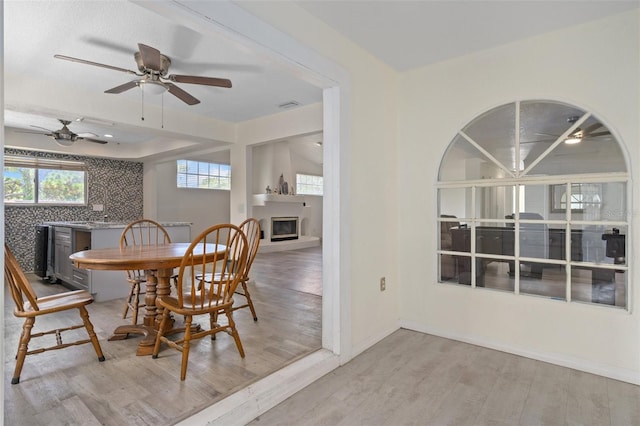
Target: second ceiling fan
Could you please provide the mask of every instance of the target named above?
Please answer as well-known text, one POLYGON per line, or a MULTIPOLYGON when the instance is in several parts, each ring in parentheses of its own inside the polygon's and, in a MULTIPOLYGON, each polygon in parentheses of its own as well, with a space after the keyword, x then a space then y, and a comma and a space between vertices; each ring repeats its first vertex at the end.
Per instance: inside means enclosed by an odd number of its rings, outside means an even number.
POLYGON ((145 84, 160 86, 190 106, 200 103, 198 99, 176 85, 172 82, 231 88, 233 83, 228 79, 186 75, 168 74, 168 70, 171 64, 170 58, 164 55, 158 50, 152 47, 138 43, 139 51, 134 53, 134 58, 138 67, 138 71, 118 67, 62 55, 56 54, 55 58, 109 69, 135 75, 139 78, 105 91, 105 93, 117 94, 145 84))

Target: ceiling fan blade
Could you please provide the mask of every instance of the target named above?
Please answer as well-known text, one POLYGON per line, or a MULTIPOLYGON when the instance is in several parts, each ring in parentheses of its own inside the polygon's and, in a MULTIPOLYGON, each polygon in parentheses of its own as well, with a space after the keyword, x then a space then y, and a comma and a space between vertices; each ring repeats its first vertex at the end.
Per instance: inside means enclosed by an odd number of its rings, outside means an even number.
POLYGON ((138 45, 143 65, 148 69, 156 71, 161 71, 161 55, 160 51, 152 47, 139 43, 138 45))
MULTIPOLYGON (((34 131, 25 130, 19 129, 15 129, 17 130, 13 130, 17 133, 25 133, 42 135, 49 136, 55 136, 51 133, 45 133, 34 131)), ((49 132, 48 129, 47 132, 49 132)))
POLYGON ((50 130, 40 126, 32 125, 30 126, 36 128, 43 130, 44 130, 49 133, 52 131, 50 130))
POLYGON ((586 137, 596 137, 609 135, 611 134, 610 131, 607 130, 607 131, 598 132, 590 133, 587 134, 586 137))
POLYGON ((230 80, 221 78, 206 77, 185 75, 171 75, 167 77, 167 78, 175 82, 183 83, 204 85, 231 88, 232 84, 230 80))
POLYGON ((177 97, 181 100, 189 105, 194 105, 200 103, 200 101, 182 89, 175 85, 171 83, 165 83, 170 93, 177 97))
POLYGON ((96 143, 101 144, 106 144, 109 142, 95 139, 82 137, 79 137, 75 140, 84 140, 84 141, 96 143))
POLYGON ((135 87, 138 86, 138 81, 134 80, 113 88, 105 91, 105 93, 118 94, 135 87))
POLYGON ((89 132, 85 132, 83 133, 79 133, 76 135, 82 138, 94 138, 98 136, 99 135, 89 132))
POLYGON ((105 68, 130 74, 139 75, 134 71, 109 65, 99 63, 76 58, 57 54, 53 56, 56 57, 54 58, 85 64, 105 68))
POLYGON ((601 123, 597 122, 584 129, 584 133, 587 134, 589 134, 595 130, 603 126, 601 123))

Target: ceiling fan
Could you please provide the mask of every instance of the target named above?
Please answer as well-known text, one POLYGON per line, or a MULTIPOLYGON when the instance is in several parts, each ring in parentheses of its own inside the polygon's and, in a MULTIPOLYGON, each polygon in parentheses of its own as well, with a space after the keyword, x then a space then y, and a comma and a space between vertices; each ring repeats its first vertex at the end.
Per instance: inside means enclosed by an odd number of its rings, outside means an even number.
MULTIPOLYGON (((611 133, 603 124, 597 121, 584 128, 578 127, 563 140, 567 144, 576 144, 587 138, 594 138, 596 137, 610 135, 611 133)), ((537 140, 525 142, 520 143, 554 142, 561 135, 553 135, 545 133, 534 133, 537 135, 553 138, 545 141, 541 141, 537 140)), ((569 116, 566 121, 572 125, 578 121, 580 117, 576 116, 569 116)))
POLYGON ((82 140, 95 143, 104 144, 108 142, 96 139, 92 139, 98 136, 92 133, 83 133, 77 134, 72 132, 67 126, 72 122, 68 120, 58 119, 63 126, 60 130, 54 131, 38 126, 32 125, 32 127, 38 128, 46 131, 47 133, 24 131, 18 131, 22 133, 31 133, 42 134, 53 138, 60 146, 72 146, 76 141, 80 141, 82 140))
POLYGON ((221 78, 173 74, 167 75, 171 62, 170 58, 164 55, 158 50, 152 47, 138 43, 139 51, 134 53, 134 58, 139 71, 134 71, 118 67, 85 60, 56 54, 55 58, 109 69, 134 75, 138 78, 105 91, 105 93, 118 94, 133 88, 147 85, 167 91, 189 105, 200 104, 199 100, 174 84, 172 82, 204 85, 231 88, 232 84, 230 80, 221 78))

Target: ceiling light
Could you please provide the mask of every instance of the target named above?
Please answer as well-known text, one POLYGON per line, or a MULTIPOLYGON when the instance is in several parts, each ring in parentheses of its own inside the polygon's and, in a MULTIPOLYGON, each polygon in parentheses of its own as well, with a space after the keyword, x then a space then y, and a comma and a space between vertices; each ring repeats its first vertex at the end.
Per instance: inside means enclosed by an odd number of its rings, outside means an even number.
POLYGON ((110 134, 104 134, 104 137, 108 138, 112 138, 114 136, 110 134))
POLYGON ((564 142, 567 144, 576 144, 581 142, 582 140, 582 138, 573 136, 573 137, 566 138, 564 142))
POLYGON ((56 137, 54 139, 57 144, 64 147, 68 147, 73 145, 74 144, 74 140, 69 138, 70 139, 64 138, 60 138, 56 137))
POLYGON ((138 82, 139 87, 140 87, 148 93, 156 95, 164 93, 168 89, 162 82, 145 79, 143 79, 138 82))

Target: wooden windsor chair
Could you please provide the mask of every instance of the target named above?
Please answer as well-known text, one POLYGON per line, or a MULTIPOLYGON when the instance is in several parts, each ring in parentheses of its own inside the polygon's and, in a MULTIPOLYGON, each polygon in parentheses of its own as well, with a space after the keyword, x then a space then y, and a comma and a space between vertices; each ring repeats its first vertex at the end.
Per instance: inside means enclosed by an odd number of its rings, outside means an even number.
POLYGON ((70 291, 38 298, 30 283, 18 263, 15 257, 5 243, 5 283, 9 286, 12 297, 15 303, 14 316, 25 319, 20 338, 16 358, 16 364, 11 384, 19 383, 22 369, 27 355, 32 355, 51 350, 56 350, 87 343, 92 343, 100 362, 105 360, 101 347, 89 317, 86 306, 95 300, 87 290, 70 291), (73 309, 78 309, 82 324, 71 325, 65 328, 58 328, 36 333, 32 333, 36 318, 73 309), (32 339, 54 334, 56 341, 56 345, 29 350, 29 344, 32 339), (62 334, 67 331, 75 330, 80 328, 85 328, 88 334, 89 339, 79 339, 64 344, 62 334))
POLYGON ((183 259, 177 275, 177 295, 157 297, 156 306, 164 308, 152 357, 157 358, 162 342, 182 352, 182 357, 180 378, 185 381, 191 341, 208 335, 213 336, 223 330, 233 337, 240 355, 244 358, 244 351, 232 314, 233 296, 242 276, 242 270, 245 266, 248 249, 246 237, 239 227, 231 224, 220 224, 208 228, 195 238, 187 250, 183 259), (184 336, 178 339, 170 339, 164 334, 172 312, 185 318, 184 336), (192 330, 193 315, 210 315, 210 329, 192 330), (204 286, 200 277, 205 272, 221 276, 219 285, 204 286), (220 324, 215 321, 220 313, 224 313, 227 318, 227 324, 220 324))
MULTIPOLYGON (((130 223, 126 226, 121 235, 119 245, 121 249, 128 246, 143 246, 167 244, 171 243, 170 236, 164 227, 157 222, 149 219, 141 219, 130 223)), ((132 312, 132 324, 137 324, 138 320, 139 309, 143 308, 147 305, 140 302, 140 296, 145 294, 141 289, 142 284, 146 283, 146 275, 144 270, 126 270, 127 281, 130 285, 130 289, 125 304, 122 319, 126 318, 129 310, 132 312)))

